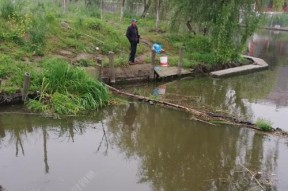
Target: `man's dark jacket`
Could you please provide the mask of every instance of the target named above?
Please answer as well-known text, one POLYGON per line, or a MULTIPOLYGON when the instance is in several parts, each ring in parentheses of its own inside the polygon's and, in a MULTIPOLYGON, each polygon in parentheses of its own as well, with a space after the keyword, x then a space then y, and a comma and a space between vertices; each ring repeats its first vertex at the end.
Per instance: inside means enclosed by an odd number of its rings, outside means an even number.
POLYGON ((135 42, 139 43, 139 41, 140 35, 139 35, 137 26, 130 25, 127 29, 126 34, 126 36, 131 43, 135 42))

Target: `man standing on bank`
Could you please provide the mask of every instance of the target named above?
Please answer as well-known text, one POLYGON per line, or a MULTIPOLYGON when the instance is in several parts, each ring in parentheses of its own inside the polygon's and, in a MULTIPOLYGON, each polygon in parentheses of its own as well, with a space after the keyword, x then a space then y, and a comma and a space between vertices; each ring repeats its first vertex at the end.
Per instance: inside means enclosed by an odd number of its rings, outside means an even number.
POLYGON ((138 32, 137 21, 136 19, 132 19, 131 21, 131 25, 127 28, 126 35, 129 41, 131 46, 131 50, 129 60, 129 64, 131 65, 135 64, 135 56, 137 48, 137 44, 139 43, 140 36, 138 32))

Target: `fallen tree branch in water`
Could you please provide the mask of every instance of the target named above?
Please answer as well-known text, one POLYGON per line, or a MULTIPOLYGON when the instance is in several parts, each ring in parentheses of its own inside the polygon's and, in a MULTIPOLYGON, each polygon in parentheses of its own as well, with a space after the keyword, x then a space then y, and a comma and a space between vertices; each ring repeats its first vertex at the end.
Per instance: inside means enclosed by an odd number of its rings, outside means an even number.
MULTIPOLYGON (((128 97, 142 101, 151 102, 160 104, 174 108, 176 108, 189 113, 193 115, 194 118, 196 118, 195 120, 215 126, 212 121, 222 121, 223 123, 240 126, 244 126, 248 128, 263 132, 254 124, 248 121, 241 121, 233 117, 225 116, 217 114, 210 112, 204 112, 196 110, 197 109, 190 108, 180 105, 169 102, 158 100, 153 99, 143 96, 133 94, 119 90, 109 85, 105 84, 108 89, 114 93, 128 97)), ((267 134, 272 134, 277 136, 288 137, 288 133, 284 131, 279 131, 279 132, 274 130, 274 132, 267 134)))
POLYGON ((248 169, 248 168, 241 164, 240 165, 241 167, 251 175, 251 181, 253 181, 254 180, 259 186, 260 187, 265 190, 265 187, 259 182, 255 176, 258 174, 256 173, 252 173, 252 171, 248 169))
POLYGON ((215 126, 217 125, 210 122, 206 121, 193 117, 191 118, 189 118, 193 120, 202 122, 213 126, 215 126))
MULTIPOLYGON (((216 125, 210 122, 216 119, 218 119, 219 121, 219 117, 216 118, 208 113, 202 112, 194 109, 168 102, 164 101, 151 99, 147 97, 137 95, 126 92, 124 92, 106 84, 109 90, 118 94, 126 96, 132 98, 148 102, 152 101, 153 102, 175 108, 185 111, 193 115, 195 119, 196 120, 198 121, 207 123, 207 124, 215 126, 216 125), (200 118, 202 119, 199 119, 200 118)), ((220 120, 228 123, 231 123, 231 121, 228 121, 225 119, 220 118, 222 119, 220 120)), ((257 130, 259 130, 258 128, 257 130)))
POLYGON ((124 92, 106 84, 107 87, 112 91, 117 93, 118 94, 124 95, 129 97, 138 99, 139 100, 147 101, 147 102, 151 101, 157 103, 158 103, 172 107, 187 111, 199 117, 205 117, 209 118, 209 116, 208 115, 204 113, 191 108, 186 107, 179 105, 168 102, 157 100, 151 99, 146 97, 133 94, 125 92, 124 92))

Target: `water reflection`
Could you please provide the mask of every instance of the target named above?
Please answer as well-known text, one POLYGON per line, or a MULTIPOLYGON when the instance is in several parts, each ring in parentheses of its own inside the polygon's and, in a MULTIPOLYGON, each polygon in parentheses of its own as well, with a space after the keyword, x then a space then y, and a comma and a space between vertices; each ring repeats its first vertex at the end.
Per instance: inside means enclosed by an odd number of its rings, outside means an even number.
POLYGON ((288 44, 287 32, 283 32, 275 33, 275 31, 270 31, 262 30, 264 31, 259 31, 253 35, 248 44, 249 50, 249 55, 259 57, 271 59, 272 58, 276 59, 280 58, 280 60, 282 60, 288 52, 288 47, 287 42, 288 44))
POLYGON ((133 129, 133 124, 134 124, 137 113, 137 111, 135 107, 135 105, 136 104, 133 103, 129 104, 129 106, 127 110, 123 121, 124 121, 123 128, 128 128, 133 129))
POLYGON ((279 175, 279 180, 271 190, 288 190, 288 184, 283 180, 287 176, 288 168, 286 164, 288 157, 287 146, 279 139, 269 138, 250 130, 226 126, 210 127, 204 124, 188 120, 189 116, 177 111, 143 104, 132 103, 126 106, 108 108, 91 116, 59 120, 53 120, 34 116, 12 115, 0 115, 1 128, 0 149, 0 176, 1 184, 11 190, 24 190, 38 184, 45 190, 71 190, 77 181, 88 172, 95 172, 95 178, 85 185, 85 190, 168 190, 244 190, 261 190, 242 169, 241 164, 254 172, 260 171, 271 178, 271 174, 279 175), (19 151, 18 155, 13 154, 18 146, 19 151))
MULTIPOLYGON (((255 121, 259 118, 263 118, 272 121, 274 127, 279 127, 288 131, 287 121, 288 105, 288 56, 288 32, 282 32, 275 34, 270 31, 258 31, 251 39, 248 45, 249 49, 247 53, 253 56, 262 58, 268 62, 270 66, 268 70, 251 74, 221 79, 214 79, 206 77, 179 81, 170 83, 164 85, 165 89, 165 94, 158 93, 163 85, 154 87, 148 86, 136 89, 141 94, 149 95, 151 94, 159 96, 165 100, 178 104, 191 106, 210 111, 227 114, 243 120, 255 121)), ((136 88, 131 88, 126 90, 134 92, 136 88)))
MULTIPOLYGON (((191 105, 200 109, 205 109, 220 112, 227 112, 232 115, 243 120, 250 120, 253 116, 253 111, 247 102, 254 102, 260 99, 264 99, 271 92, 274 84, 270 82, 276 77, 272 71, 266 71, 265 73, 253 74, 245 76, 238 76, 233 78, 221 79, 204 78, 188 80, 183 80, 176 82, 167 84, 166 93, 160 97, 174 103, 182 105, 191 105)), ((153 88, 145 87, 143 89, 144 94, 148 95, 153 88)))
MULTIPOLYGON (((261 171, 261 165, 265 165, 271 160, 277 159, 276 155, 267 156, 267 162, 261 160, 266 154, 263 149, 264 137, 248 130, 223 127, 217 128, 209 128, 204 125, 182 119, 181 123, 174 119, 180 117, 176 113, 172 112, 170 114, 161 109, 153 112, 153 108, 140 108, 142 115, 137 117, 136 121, 141 121, 142 125, 133 131, 119 130, 118 126, 108 125, 113 132, 113 139, 120 149, 124 151, 129 157, 136 156, 141 156, 141 169, 139 173, 142 182, 152 182, 153 190, 237 190, 250 190, 247 180, 243 174, 239 173, 239 164, 244 164, 249 168, 261 171), (193 123, 193 125, 188 125, 188 123, 193 123), (165 118, 161 120, 164 114, 165 118)), ((120 121, 122 112, 118 111, 108 124, 115 124, 115 120, 120 121)), ((267 173, 275 172, 277 165, 273 165, 267 173)))

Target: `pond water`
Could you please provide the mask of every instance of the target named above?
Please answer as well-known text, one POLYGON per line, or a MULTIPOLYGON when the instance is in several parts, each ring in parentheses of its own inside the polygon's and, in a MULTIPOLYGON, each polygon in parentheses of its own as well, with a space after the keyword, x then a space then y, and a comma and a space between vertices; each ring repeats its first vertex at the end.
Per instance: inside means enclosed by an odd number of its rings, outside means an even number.
POLYGON ((278 127, 284 130, 288 131, 288 32, 270 31, 261 31, 255 33, 248 45, 249 49, 247 53, 249 55, 262 58, 270 65, 269 69, 264 71, 245 75, 219 79, 215 79, 207 77, 183 80, 165 84, 150 86, 128 88, 127 91, 149 95, 156 95, 160 94, 161 98, 172 102, 180 104, 222 113, 232 115, 237 118, 254 122, 258 119, 264 119, 272 122, 274 128, 278 127))
MULTIPOLYGON (((141 103, 131 103, 123 106, 109 107, 86 116, 73 117, 60 119, 54 119, 33 115, 21 114, 26 110, 16 107, 0 107, 0 184, 9 191, 54 191, 58 190, 69 191, 111 191, 115 190, 120 191, 134 190, 141 191, 186 191, 217 191, 257 191, 263 190, 250 174, 261 173, 259 180, 263 184, 271 184, 271 191, 288 191, 288 139, 268 136, 248 129, 224 125, 211 126, 204 123, 190 120, 190 116, 182 112, 158 106, 141 103)), ((273 122, 274 126, 287 130, 288 102, 288 42, 288 33, 276 33, 259 31, 251 40, 249 44, 249 54, 264 58, 270 65, 269 70, 246 75, 222 79, 214 79, 207 77, 183 80, 161 85, 130 88, 129 91, 156 95, 161 94, 162 98, 170 101, 203 109, 211 110, 229 114, 246 120, 267 119, 273 122)))
MULTIPOLYGON (((9 114, 2 112, 12 112, 13 108, 1 109, 0 122, 0 184, 9 191, 43 191, 59 190, 108 191, 115 190, 120 191, 135 190, 139 191, 178 190, 239 190, 243 191, 262 190, 255 182, 251 181, 251 177, 245 168, 253 172, 261 172, 263 180, 267 178, 273 183, 272 190, 288 190, 288 144, 287 140, 275 137, 270 137, 248 129, 220 125, 216 127, 190 120, 188 115, 178 111, 157 106, 138 103, 132 103, 127 105, 108 108, 84 117, 58 119, 44 118, 39 116, 25 115, 19 113, 9 114)), ((17 113, 22 111, 18 108, 17 113)))

